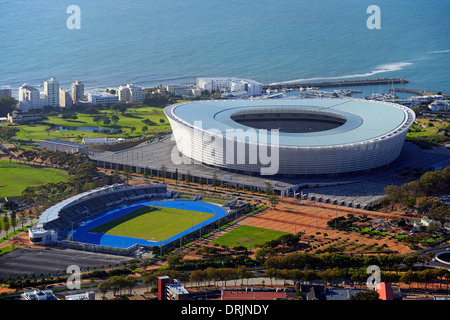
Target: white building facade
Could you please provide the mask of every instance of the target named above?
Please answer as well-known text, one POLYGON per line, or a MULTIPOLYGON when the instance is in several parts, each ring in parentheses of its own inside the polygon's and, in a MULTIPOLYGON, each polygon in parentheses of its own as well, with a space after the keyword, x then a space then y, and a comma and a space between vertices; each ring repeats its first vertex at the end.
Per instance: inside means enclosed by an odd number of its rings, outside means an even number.
POLYGON ((135 103, 142 102, 145 97, 145 89, 137 85, 132 84, 128 84, 125 86, 120 86, 117 91, 118 93, 118 98, 120 102, 127 103, 135 103))
POLYGON ((60 88, 59 91, 59 103, 60 107, 71 107, 73 104, 72 98, 70 93, 60 88))
POLYGON ((42 108, 44 105, 44 101, 40 99, 40 92, 37 88, 31 87, 27 82, 20 87, 19 88, 18 98, 19 102, 19 106, 21 110, 26 111, 30 109, 37 108, 42 108))
POLYGON ((84 84, 80 81, 78 80, 71 84, 71 95, 73 103, 76 103, 80 101, 84 101, 84 84))
POLYGON ((52 78, 44 82, 44 94, 46 102, 46 105, 55 107, 59 107, 59 83, 56 79, 52 78))
POLYGON ((248 95, 251 96, 262 95, 262 84, 254 80, 248 79, 243 79, 237 78, 231 77, 233 78, 197 78, 197 86, 203 90, 207 90, 211 92, 216 91, 223 93, 224 92, 232 92, 247 91, 248 95))
POLYGON ((111 94, 106 92, 99 92, 95 93, 88 93, 87 98, 88 96, 88 102, 92 103, 93 104, 108 104, 115 103, 119 102, 119 97, 116 95, 111 94))

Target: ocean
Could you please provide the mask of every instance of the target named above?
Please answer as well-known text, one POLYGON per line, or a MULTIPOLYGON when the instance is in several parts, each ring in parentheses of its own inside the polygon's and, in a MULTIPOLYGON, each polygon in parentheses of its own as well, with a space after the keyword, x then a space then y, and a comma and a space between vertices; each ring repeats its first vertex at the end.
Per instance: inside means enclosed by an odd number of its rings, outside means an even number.
MULTIPOLYGON (((27 0, 0 0, 0 87, 11 87, 15 96, 19 86, 26 82, 42 90, 44 81, 52 77, 59 81, 62 88, 68 89, 74 80, 84 80, 87 92, 133 83, 148 87, 163 84, 194 83, 197 77, 238 77, 254 79, 265 84, 275 83, 370 78, 401 77, 411 82, 396 87, 432 90, 450 93, 450 2, 435 0, 400 0, 396 1, 378 0, 305 1, 301 0, 208 0, 141 0, 125 1, 49 0, 45 1, 27 0), (369 29, 365 23, 373 14, 365 12, 371 4, 380 7, 380 29, 369 29), (66 9, 73 4, 80 8, 80 29, 68 29, 67 20, 72 16, 66 9)), ((382 89, 376 88, 364 88, 368 93, 382 89)))

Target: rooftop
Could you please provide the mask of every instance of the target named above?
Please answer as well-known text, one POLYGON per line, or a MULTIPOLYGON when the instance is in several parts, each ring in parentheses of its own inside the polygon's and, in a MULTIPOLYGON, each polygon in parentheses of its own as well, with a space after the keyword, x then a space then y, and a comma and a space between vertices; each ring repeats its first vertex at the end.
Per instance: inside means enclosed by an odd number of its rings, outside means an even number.
POLYGON ((227 130, 243 129, 243 137, 251 141, 251 137, 245 136, 245 131, 251 128, 231 120, 231 115, 240 112, 252 112, 260 110, 266 112, 319 112, 340 117, 344 117, 347 121, 342 125, 332 129, 318 132, 296 133, 279 132, 279 145, 307 147, 350 144, 383 137, 394 132, 411 122, 414 116, 408 109, 400 105, 355 99, 308 99, 286 100, 235 100, 197 101, 173 105, 166 108, 168 113, 172 110, 172 115, 180 121, 190 126, 195 126, 205 130, 219 130, 225 137, 227 130))

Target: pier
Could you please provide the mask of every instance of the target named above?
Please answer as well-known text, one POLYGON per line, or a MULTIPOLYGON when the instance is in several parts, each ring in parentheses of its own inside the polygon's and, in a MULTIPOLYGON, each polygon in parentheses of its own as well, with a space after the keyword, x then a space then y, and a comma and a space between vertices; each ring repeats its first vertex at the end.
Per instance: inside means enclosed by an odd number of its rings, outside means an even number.
POLYGON ((331 88, 355 86, 378 85, 382 85, 405 84, 409 82, 405 79, 397 78, 381 78, 379 79, 367 79, 351 80, 335 81, 317 82, 301 83, 297 83, 275 84, 263 85, 262 89, 265 90, 269 89, 272 90, 281 90, 286 89, 293 90, 297 90, 301 88, 331 88))
POLYGON ((388 90, 391 92, 396 92, 409 93, 421 96, 426 95, 442 95, 447 98, 445 99, 450 99, 450 94, 448 93, 443 93, 439 91, 420 90, 416 89, 396 88, 392 88, 388 90))

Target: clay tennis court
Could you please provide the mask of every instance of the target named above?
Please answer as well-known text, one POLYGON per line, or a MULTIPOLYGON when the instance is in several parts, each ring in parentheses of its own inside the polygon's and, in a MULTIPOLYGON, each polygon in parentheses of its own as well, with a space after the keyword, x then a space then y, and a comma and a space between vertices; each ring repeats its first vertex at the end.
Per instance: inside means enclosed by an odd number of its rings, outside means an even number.
POLYGON ((323 239, 327 244, 327 239, 335 239, 337 238, 346 239, 350 242, 354 242, 363 243, 367 245, 374 245, 378 246, 386 244, 387 248, 402 254, 412 251, 404 244, 389 238, 389 235, 384 237, 363 235, 355 232, 348 232, 335 230, 327 226, 327 222, 339 216, 346 216, 350 213, 357 215, 366 215, 374 220, 383 219, 391 219, 396 217, 394 214, 382 213, 349 208, 326 204, 303 201, 301 205, 297 201, 289 199, 284 199, 278 203, 275 209, 269 208, 260 213, 246 219, 241 222, 243 224, 263 228, 293 233, 302 232, 308 236, 313 234, 316 238, 323 239), (321 236, 316 236, 319 231, 321 236), (325 232, 327 236, 322 236, 325 232))

